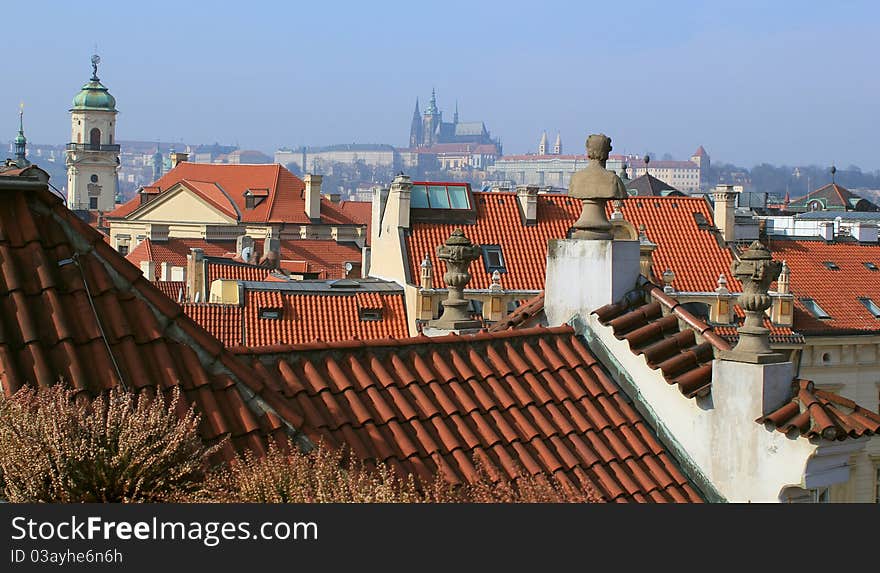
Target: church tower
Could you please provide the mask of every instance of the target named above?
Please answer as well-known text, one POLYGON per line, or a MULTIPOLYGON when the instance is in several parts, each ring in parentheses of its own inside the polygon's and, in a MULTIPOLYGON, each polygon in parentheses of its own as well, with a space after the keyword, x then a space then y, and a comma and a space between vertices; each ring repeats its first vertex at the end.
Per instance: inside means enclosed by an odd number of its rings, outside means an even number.
POLYGON ((546 155, 547 151, 547 142, 548 144, 546 130, 542 135, 538 148, 538 155, 546 155))
POLYGON ((553 149, 553 154, 556 155, 560 155, 562 154, 562 150, 561 133, 560 134, 558 131, 556 140, 553 149))
POLYGON ((410 149, 414 149, 422 145, 423 139, 423 128, 421 114, 419 108, 418 97, 416 100, 414 112, 411 125, 410 140, 410 149))
POLYGON ((442 116, 437 107, 436 98, 436 93, 433 88, 429 105, 424 113, 423 132, 423 145, 429 147, 436 143, 437 135, 442 120, 442 116))
POLYGON ((67 192, 67 207, 73 209, 108 211, 114 209, 118 188, 117 175, 120 147, 115 141, 115 128, 117 112, 115 99, 100 82, 96 72, 100 57, 94 54, 91 59, 93 71, 91 79, 73 99, 73 106, 70 110, 72 131, 71 139, 66 151, 66 164, 68 173, 67 192))
POLYGON ((30 163, 26 157, 26 148, 27 142, 23 128, 23 104, 21 104, 19 113, 20 117, 20 128, 17 136, 14 141, 14 147, 15 163, 21 168, 27 167, 30 163))

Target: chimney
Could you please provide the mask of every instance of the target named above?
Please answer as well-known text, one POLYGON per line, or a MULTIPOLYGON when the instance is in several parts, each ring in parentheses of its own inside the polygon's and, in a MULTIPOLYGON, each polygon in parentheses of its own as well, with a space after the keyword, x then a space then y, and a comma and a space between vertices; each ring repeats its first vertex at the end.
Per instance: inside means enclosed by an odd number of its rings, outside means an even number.
POLYGON ((307 174, 304 176, 305 188, 305 212, 308 218, 312 220, 320 220, 321 189, 322 179, 322 175, 307 174))
POLYGON ((427 321, 433 320, 433 310, 434 306, 433 301, 433 271, 430 257, 426 254, 420 266, 420 288, 417 293, 417 319, 427 321))
POLYGON ((150 260, 140 261, 140 267, 143 274, 146 279, 151 282, 156 280, 156 271, 155 262, 150 260))
POLYGON ((825 240, 825 241, 830 242, 834 240, 834 223, 830 221, 823 221, 819 223, 819 236, 825 240))
POLYGON ((171 169, 175 168, 179 163, 188 161, 189 154, 185 152, 173 152, 170 154, 171 164, 171 169))
POLYGON ((253 238, 247 235, 242 235, 236 238, 236 255, 241 258, 243 262, 250 263, 254 257, 254 242, 253 238))
POLYGON ((201 302, 205 300, 205 286, 204 251, 200 248, 190 248, 191 253, 187 255, 187 269, 186 273, 187 291, 187 299, 195 302, 201 302))
POLYGON ((878 229, 876 224, 867 222, 857 222, 852 227, 852 234, 855 239, 862 243, 877 243, 878 239, 878 229))
POLYGON ((770 310, 770 318, 772 323, 783 326, 791 326, 793 323, 793 296, 790 292, 790 270, 786 262, 782 260, 782 267, 777 282, 777 289, 776 294, 771 298, 772 302, 770 310))
POLYGON ((167 281, 171 280, 171 266, 167 261, 163 261, 160 265, 160 276, 162 281, 167 281))
POLYGON ((506 314, 506 305, 503 298, 504 290, 500 283, 501 279, 501 273, 497 270, 493 272, 491 279, 491 284, 489 287, 490 296, 488 301, 483 304, 483 317, 490 322, 497 322, 503 319, 506 314))
POLYGON ((735 240, 735 208, 737 192, 735 190, 733 185, 718 185, 713 192, 714 206, 714 218, 716 227, 720 230, 723 239, 727 242, 735 240))
POLYGON ((535 225, 537 222, 537 202, 538 186, 517 186, 516 192, 522 220, 525 225, 535 225))
MULTIPOLYGON (((410 207, 412 183, 409 177, 400 172, 394 179, 391 186, 388 203, 385 212, 389 213, 389 207, 396 209, 397 221, 396 227, 408 229, 410 226, 410 207)), ((396 233, 396 228, 391 230, 396 233)))
POLYGON ((646 235, 646 226, 643 224, 639 226, 639 254, 640 274, 650 281, 654 281, 653 274, 653 252, 657 249, 657 244, 653 243, 646 235))

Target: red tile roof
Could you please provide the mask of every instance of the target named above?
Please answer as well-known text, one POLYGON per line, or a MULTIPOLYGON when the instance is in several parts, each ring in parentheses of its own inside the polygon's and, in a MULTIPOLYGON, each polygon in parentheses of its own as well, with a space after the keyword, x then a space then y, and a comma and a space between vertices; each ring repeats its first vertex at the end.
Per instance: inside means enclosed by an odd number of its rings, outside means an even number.
POLYGON ((181 292, 181 290, 185 299, 186 293, 186 283, 183 281, 151 281, 155 287, 159 289, 164 294, 174 301, 178 301, 181 292))
POLYGON ((409 334, 403 292, 392 293, 322 294, 249 289, 245 293, 243 307, 205 303, 183 305, 185 312, 228 346, 241 346, 254 347, 281 344, 299 344, 317 341, 333 342, 356 339, 405 338, 409 334), (360 309, 378 310, 381 314, 381 320, 361 320, 360 309), (262 309, 280 310, 280 318, 263 318, 260 313, 262 309))
POLYGON ((356 223, 366 225, 366 245, 370 244, 372 217, 372 203, 369 201, 343 201, 338 204, 338 208, 350 219, 356 223))
MULTIPOLYGON (((776 325, 771 322, 769 318, 765 316, 763 327, 770 329, 770 340, 771 344, 804 344, 804 335, 795 331, 790 327, 776 325)), ((739 305, 734 305, 735 319, 735 324, 729 326, 717 325, 713 326, 714 331, 733 344, 735 344, 738 339, 737 329, 742 325, 745 317, 745 313, 739 305)))
MULTIPOLYGON (((163 193, 178 183, 182 183, 228 215, 243 222, 283 222, 308 224, 311 220, 305 215, 304 182, 279 164, 260 165, 256 164, 207 164, 182 162, 152 185, 159 188, 163 193), (244 193, 249 189, 269 190, 269 197, 251 209, 246 209, 244 193)), ((358 224, 325 200, 322 204, 322 223, 358 224)), ((110 218, 122 218, 129 215, 141 206, 141 197, 136 197, 106 215, 110 218)))
POLYGON ((506 330, 510 328, 522 328, 532 326, 538 321, 543 314, 544 308, 544 292, 523 303, 519 306, 504 319, 495 323, 489 328, 489 332, 498 332, 506 330))
POLYGON ((670 384, 677 384, 681 393, 690 398, 707 395, 711 391, 712 371, 715 350, 730 350, 730 344, 718 335, 707 325, 654 285, 646 285, 643 292, 634 297, 629 296, 619 303, 607 305, 594 311, 602 324, 611 327, 616 338, 627 341, 633 354, 644 355, 649 367, 660 370, 665 380, 670 384), (688 327, 681 331, 680 322, 685 323, 688 327))
POLYGON ((208 288, 216 280, 223 279, 249 281, 263 281, 272 273, 269 269, 256 265, 213 259, 206 261, 205 268, 205 281, 208 288))
POLYGON ((815 200, 821 203, 823 209, 832 208, 847 210, 872 211, 878 211, 877 205, 851 192, 846 188, 837 184, 832 182, 790 202, 788 207, 805 206, 815 200))
MULTIPOLYGON (((69 211, 45 186, 36 189, 4 188, 0 182, 0 304, 3 329, 0 335, 0 383, 7 397, 23 386, 47 386, 63 381, 75 389, 94 395, 119 384, 133 391, 182 390, 183 408, 193 405, 202 416, 200 434, 209 443, 229 435, 232 439, 221 455, 229 460, 236 449, 250 448, 264 452, 264 434, 278 430, 279 424, 264 415, 257 415, 245 404, 239 385, 260 389, 262 381, 223 349, 222 344, 183 314, 182 309, 143 277, 140 271, 105 243, 101 235, 69 211)), ((297 426, 303 420, 287 410, 283 416, 297 426)))
POLYGON ((880 433, 880 415, 863 408, 854 402, 835 393, 815 388, 813 382, 806 380, 795 380, 793 384, 793 396, 790 402, 771 413, 758 419, 757 422, 769 425, 784 433, 795 432, 800 435, 810 438, 821 438, 829 440, 843 440, 848 437, 857 438, 864 436, 870 436, 880 433))
POLYGON ((868 297, 880 306, 880 271, 870 271, 864 263, 873 263, 880 268, 880 245, 842 241, 827 243, 821 240, 794 240, 771 237, 769 245, 775 259, 785 260, 790 269, 790 289, 795 298, 794 329, 807 335, 880 332, 880 319, 875 318, 860 301, 858 297, 868 297), (801 298, 813 298, 831 318, 823 319, 816 318, 801 302, 801 298), (834 262, 840 270, 832 270, 823 265, 825 261, 834 262))
MULTIPOLYGON (((341 278, 345 276, 345 262, 361 263, 361 251, 356 245, 348 243, 339 243, 332 240, 280 240, 281 267, 286 270, 298 273, 317 273, 318 278, 341 278)), ((207 257, 223 257, 233 259, 236 255, 236 241, 207 241, 203 239, 173 238, 164 241, 153 241, 146 238, 125 257, 138 267, 142 261, 150 260, 156 262, 156 278, 160 278, 161 262, 167 262, 170 266, 186 267, 186 257, 192 248, 201 248, 207 257)), ((256 251, 262 252, 264 240, 260 239, 254 241, 256 251)), ((238 278, 230 276, 217 278, 238 278)), ((250 278, 249 280, 264 280, 250 278)))
POLYGON ((308 436, 334 446, 347 443, 367 463, 384 462, 396 469, 429 478, 440 472, 453 483, 475 479, 475 461, 480 460, 492 475, 515 477, 521 469, 531 474, 550 474, 567 483, 591 487, 608 501, 700 501, 700 497, 642 419, 569 326, 472 335, 385 341, 315 344, 247 351, 257 371, 264 372, 273 391, 305 414, 308 436))
MULTIPOLYGON (((491 192, 473 192, 477 213, 476 224, 461 225, 415 222, 405 240, 411 279, 418 281, 419 266, 426 253, 430 255, 435 274, 434 279, 437 288, 444 288, 442 277, 445 267, 436 257, 436 247, 445 242, 455 228, 461 227, 472 242, 479 244, 501 244, 507 270, 502 276, 502 286, 508 289, 543 290, 544 284, 548 241, 553 238, 563 238, 580 213, 581 203, 565 195, 545 194, 537 195, 537 224, 529 226, 523 224, 515 193, 491 192)), ((719 274, 730 275, 729 268, 733 256, 729 250, 720 244, 715 232, 698 224, 695 218, 695 213, 711 226, 713 221, 712 209, 703 197, 638 197, 624 200, 622 209, 625 219, 635 226, 645 224, 647 237, 658 245, 653 254, 655 272, 661 273, 668 267, 675 272, 674 288, 681 291, 715 291, 719 274)), ((482 261, 477 259, 470 267, 472 278, 469 288, 487 288, 491 283, 491 278, 482 261)), ((736 278, 728 276, 728 287, 734 292, 742 289, 736 278)))

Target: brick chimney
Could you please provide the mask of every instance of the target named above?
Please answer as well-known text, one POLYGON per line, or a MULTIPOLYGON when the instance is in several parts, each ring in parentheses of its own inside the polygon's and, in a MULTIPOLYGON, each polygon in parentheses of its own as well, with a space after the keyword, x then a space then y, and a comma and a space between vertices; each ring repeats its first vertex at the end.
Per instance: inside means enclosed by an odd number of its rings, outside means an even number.
POLYGON ((186 274, 187 290, 187 295, 188 299, 194 302, 205 302, 206 298, 204 252, 202 248, 190 248, 191 253, 187 255, 187 270, 186 274))
POLYGON ((305 200, 305 212, 308 218, 312 220, 320 220, 321 191, 322 179, 322 175, 308 174, 304 176, 305 188, 304 194, 305 200))

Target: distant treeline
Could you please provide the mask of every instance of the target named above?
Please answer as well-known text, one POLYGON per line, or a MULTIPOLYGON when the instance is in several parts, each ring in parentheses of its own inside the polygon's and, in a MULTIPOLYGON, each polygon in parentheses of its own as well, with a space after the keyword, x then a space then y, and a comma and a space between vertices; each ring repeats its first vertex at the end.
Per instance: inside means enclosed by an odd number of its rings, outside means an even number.
MULTIPOLYGON (((763 163, 749 169, 733 165, 720 163, 711 165, 709 172, 709 183, 713 185, 718 184, 739 184, 745 179, 750 181, 755 191, 765 192, 782 197, 787 191, 793 199, 832 182, 831 166, 818 166, 794 167, 785 165, 779 166, 763 163)), ((864 172, 857 166, 851 165, 844 168, 838 167, 834 177, 836 183, 850 189, 880 189, 880 171, 864 172)))

